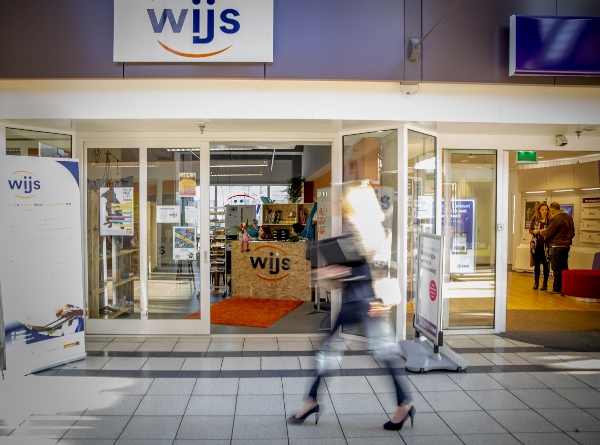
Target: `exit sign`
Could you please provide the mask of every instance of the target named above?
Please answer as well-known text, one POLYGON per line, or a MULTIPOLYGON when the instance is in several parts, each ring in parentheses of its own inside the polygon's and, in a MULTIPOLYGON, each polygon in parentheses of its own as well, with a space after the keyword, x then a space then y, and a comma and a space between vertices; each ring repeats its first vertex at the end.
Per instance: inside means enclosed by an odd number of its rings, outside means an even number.
POLYGON ((519 163, 537 163, 537 152, 533 151, 518 151, 517 153, 517 157, 516 162, 519 163))

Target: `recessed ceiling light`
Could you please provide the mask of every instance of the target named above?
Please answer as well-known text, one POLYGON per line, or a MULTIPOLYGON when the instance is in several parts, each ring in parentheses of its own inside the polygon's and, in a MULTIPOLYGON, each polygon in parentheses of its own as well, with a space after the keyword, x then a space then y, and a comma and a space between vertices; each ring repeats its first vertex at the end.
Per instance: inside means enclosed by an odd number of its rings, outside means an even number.
POLYGON ((477 156, 473 155, 469 155, 466 157, 470 158, 474 158, 477 156))
POLYGON ((463 163, 467 163, 470 161, 468 160, 462 160, 459 162, 463 163))
POLYGON ((542 191, 531 191, 525 192, 528 194, 537 194, 546 193, 546 191, 544 190, 542 191))
POLYGON ((571 192, 575 190, 572 189, 563 189, 559 190, 555 190, 552 192, 571 192))
POLYGON ((580 190, 585 191, 596 190, 600 190, 600 187, 595 187, 593 188, 583 188, 580 190))

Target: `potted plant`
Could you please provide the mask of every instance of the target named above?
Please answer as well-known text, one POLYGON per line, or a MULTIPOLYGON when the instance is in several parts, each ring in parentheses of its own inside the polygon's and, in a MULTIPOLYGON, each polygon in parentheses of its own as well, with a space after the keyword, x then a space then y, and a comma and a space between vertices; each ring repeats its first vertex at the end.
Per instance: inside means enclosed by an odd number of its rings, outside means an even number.
POLYGON ((301 201, 303 193, 303 188, 305 179, 302 175, 298 175, 287 180, 287 185, 286 192, 290 203, 298 203, 301 201))

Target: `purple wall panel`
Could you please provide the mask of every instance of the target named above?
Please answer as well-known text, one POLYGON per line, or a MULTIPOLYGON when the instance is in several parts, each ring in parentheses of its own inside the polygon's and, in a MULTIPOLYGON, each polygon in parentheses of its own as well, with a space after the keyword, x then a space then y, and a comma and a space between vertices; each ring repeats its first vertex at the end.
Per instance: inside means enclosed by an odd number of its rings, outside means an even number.
POLYGON ((122 64, 113 62, 113 2, 105 0, 0 0, 0 78, 122 78, 122 64))
MULTIPOLYGON (((422 45, 423 81, 444 82, 508 83, 529 84, 554 84, 554 77, 510 77, 508 73, 509 19, 511 15, 556 15, 556 2, 547 0, 463 0, 427 38, 422 45)), ((426 34, 452 6, 456 0, 423 0, 423 30, 426 34)))
POLYGON ((206 79, 208 78, 231 79, 264 79, 264 63, 255 64, 245 63, 234 64, 218 63, 176 63, 172 64, 166 63, 124 63, 124 78, 200 78, 206 79))
POLYGON ((266 66, 266 79, 386 80, 402 80, 404 76, 404 0, 398 0, 307 0, 301 1, 275 0, 274 31, 274 62, 266 66))

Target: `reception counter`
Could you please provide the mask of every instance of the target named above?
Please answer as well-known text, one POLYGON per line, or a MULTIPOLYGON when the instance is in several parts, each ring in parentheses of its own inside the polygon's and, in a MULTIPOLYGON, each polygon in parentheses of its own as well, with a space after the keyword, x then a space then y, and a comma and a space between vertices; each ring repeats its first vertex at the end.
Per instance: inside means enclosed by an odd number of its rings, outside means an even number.
POLYGON ((250 251, 241 251, 241 241, 231 241, 231 292, 232 296, 263 298, 290 299, 310 301, 311 297, 310 271, 311 267, 310 261, 305 258, 307 244, 303 242, 270 242, 254 241, 249 244, 250 251))

